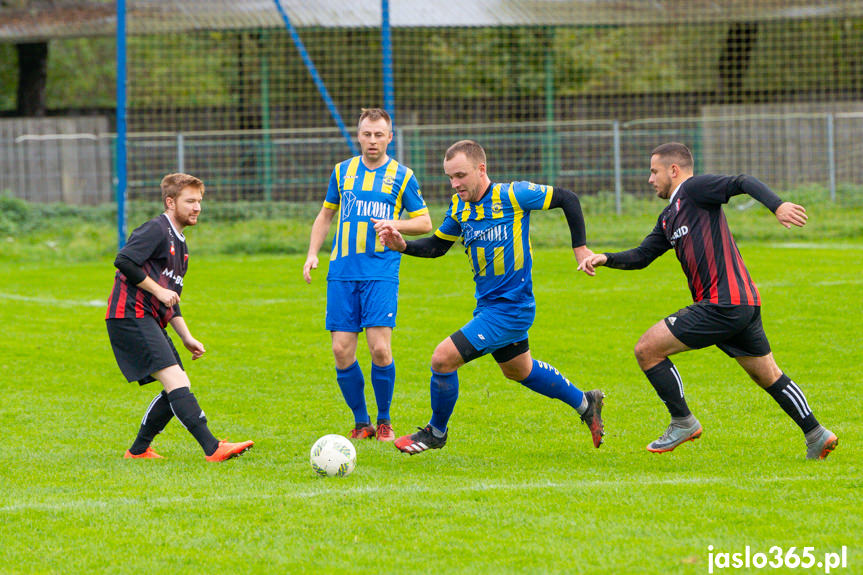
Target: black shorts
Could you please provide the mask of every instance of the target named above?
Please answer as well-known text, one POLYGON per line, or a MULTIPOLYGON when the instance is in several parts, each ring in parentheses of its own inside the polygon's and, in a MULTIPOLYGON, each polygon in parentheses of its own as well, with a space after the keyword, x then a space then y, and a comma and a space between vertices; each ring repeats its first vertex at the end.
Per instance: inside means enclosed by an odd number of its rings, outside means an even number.
MULTIPOLYGON (((497 363, 504 363, 529 350, 529 343, 527 338, 507 345, 491 352, 493 357, 497 363)), ((470 362, 485 354, 474 347, 460 329, 450 336, 455 346, 466 363, 470 362)))
POLYGON ((731 357, 760 357, 769 354, 771 350, 763 328, 759 306, 748 306, 742 305, 726 306, 700 302, 691 305, 665 318, 665 323, 673 335, 688 347, 695 349, 699 349, 714 345, 731 357))
POLYGON ((149 316, 142 318, 107 319, 106 323, 110 341, 118 366, 129 382, 136 381, 141 385, 155 381, 151 374, 176 364, 183 368, 179 355, 165 329, 161 328, 155 318, 149 316))

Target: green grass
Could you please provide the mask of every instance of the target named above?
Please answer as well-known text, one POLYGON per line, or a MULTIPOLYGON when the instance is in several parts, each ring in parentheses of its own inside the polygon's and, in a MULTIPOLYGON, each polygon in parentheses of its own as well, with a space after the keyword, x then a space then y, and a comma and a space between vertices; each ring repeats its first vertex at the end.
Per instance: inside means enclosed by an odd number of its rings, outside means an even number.
MULTIPOLYGON (((0 191, 0 261, 43 264, 48 261, 76 263, 81 261, 113 257, 116 249, 116 209, 115 205, 87 206, 28 203, 0 191)), ((311 224, 321 207, 317 203, 216 202, 205 200, 200 226, 190 231, 196 256, 209 255, 306 254, 311 224)), ((863 241, 863 188, 840 189, 835 203, 830 201, 825 190, 815 186, 783 192, 785 199, 807 206, 811 225, 792 233, 777 225, 770 225, 770 214, 759 204, 746 197, 733 197, 725 212, 738 240, 783 241, 863 241)), ((656 222, 662 202, 654 197, 624 195, 621 207, 623 217, 616 214, 613 194, 602 192, 580 197, 587 224, 590 245, 613 249, 622 249, 640 241, 656 222)), ((569 243, 569 232, 560 209, 532 214, 531 238, 534 248, 555 247, 569 243)), ((158 202, 130 202, 127 212, 128 232, 163 211, 158 202)), ((448 206, 433 203, 430 207, 433 222, 441 222, 448 206)))
MULTIPOLYGON (((156 388, 125 384, 114 362, 103 324, 104 307, 113 275, 110 246, 79 263, 69 263, 72 253, 0 259, 0 321, 5 328, 0 349, 4 400, 0 405, 0 486, 0 573, 615 573, 708 573, 708 545, 716 552, 767 552, 772 547, 814 547, 817 554, 848 548, 848 573, 863 573, 863 518, 861 514, 861 315, 858 294, 863 283, 863 243, 858 236, 820 238, 820 224, 786 233, 764 212, 750 223, 730 212, 741 250, 763 296, 763 321, 779 364, 803 388, 818 418, 840 436, 839 449, 825 462, 805 461, 802 433, 735 363, 714 348, 675 356, 691 406, 704 426, 704 437, 669 454, 653 455, 643 448, 666 427, 667 414, 635 363, 631 348, 644 329, 690 301, 684 278, 670 253, 639 273, 601 269, 597 278, 579 275, 568 247, 547 247, 559 234, 536 221, 534 285, 539 309, 530 336, 533 356, 554 364, 580 387, 606 390, 606 443, 597 451, 572 410, 505 379, 490 358, 482 358, 460 369, 461 390, 446 449, 410 458, 376 442, 359 443, 357 471, 343 479, 318 479, 307 462, 313 440, 326 433, 347 433, 351 419, 336 386, 328 335, 324 329, 325 262, 309 286, 300 278, 309 222, 286 222, 282 229, 297 228, 294 255, 228 255, 206 248, 206 241, 226 243, 255 230, 235 223, 203 225, 189 233, 192 255, 182 306, 192 333, 208 347, 205 358, 187 364, 193 387, 217 436, 257 441, 247 456, 222 464, 207 464, 194 440, 174 421, 155 443, 164 461, 128 461, 121 459, 156 388), (778 235, 760 239, 760 228, 778 227, 778 235)), ((428 362, 435 345, 470 319, 473 285, 463 253, 455 249, 436 261, 403 258, 399 321, 393 344, 398 376, 393 410, 396 433, 403 434, 428 421, 428 362)), ((641 217, 588 216, 596 250, 631 245, 651 229, 657 209, 641 217)), ((835 213, 827 223, 837 230, 850 226, 856 215, 835 213)), ((361 344, 360 363, 368 377, 369 359, 361 344)))

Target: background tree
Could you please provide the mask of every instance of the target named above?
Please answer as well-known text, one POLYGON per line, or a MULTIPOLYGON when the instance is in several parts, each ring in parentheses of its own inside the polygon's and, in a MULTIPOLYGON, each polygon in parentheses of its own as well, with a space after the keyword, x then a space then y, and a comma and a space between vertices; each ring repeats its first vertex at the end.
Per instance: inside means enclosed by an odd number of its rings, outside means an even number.
MULTIPOLYGON (((16 50, 18 58, 18 83, 16 112, 20 116, 44 116, 46 109, 47 68, 48 64, 48 41, 43 41, 16 43, 16 50)), ((44 4, 53 4, 49 2, 31 0, 0 0, 0 8, 15 10, 24 10, 42 8, 44 4)))

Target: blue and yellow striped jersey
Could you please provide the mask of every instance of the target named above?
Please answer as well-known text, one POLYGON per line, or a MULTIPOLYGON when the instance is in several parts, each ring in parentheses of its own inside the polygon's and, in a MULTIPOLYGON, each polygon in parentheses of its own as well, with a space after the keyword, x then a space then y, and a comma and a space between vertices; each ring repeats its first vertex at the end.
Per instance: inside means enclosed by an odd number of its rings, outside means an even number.
POLYGON ((411 218, 428 213, 418 182, 411 169, 392 159, 382 166, 374 170, 366 169, 360 155, 337 164, 332 172, 326 197, 323 205, 327 208, 339 211, 337 230, 334 238, 327 278, 331 280, 398 280, 401 253, 384 247, 377 237, 370 219, 397 219, 405 211, 411 218))
POLYGON ((476 298, 479 303, 502 299, 519 302, 533 301, 532 282, 532 255, 529 236, 530 210, 548 209, 553 193, 553 187, 524 181, 507 184, 492 184, 491 188, 478 203, 463 202, 457 195, 453 195, 446 217, 435 233, 440 238, 451 241, 461 239, 472 268, 476 285, 476 298))

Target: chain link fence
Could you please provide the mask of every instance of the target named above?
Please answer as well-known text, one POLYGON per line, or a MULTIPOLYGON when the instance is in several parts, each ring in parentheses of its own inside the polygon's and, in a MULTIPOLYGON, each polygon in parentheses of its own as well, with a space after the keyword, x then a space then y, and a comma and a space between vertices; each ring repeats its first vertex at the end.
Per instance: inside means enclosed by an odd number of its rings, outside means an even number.
MULTIPOLYGON (((128 0, 128 198, 156 199, 161 175, 179 168, 205 179, 210 199, 321 201, 333 164, 353 154, 338 121, 352 134, 361 108, 385 105, 388 48, 392 55, 393 112, 397 133, 391 154, 415 169, 427 198, 435 202, 450 195, 442 169, 443 152, 455 139, 472 138, 486 146, 493 179, 528 179, 567 187, 582 193, 646 194, 648 151, 664 141, 681 140, 695 151, 698 171, 753 173, 779 189, 814 183, 829 190, 863 185, 863 6, 860 2, 782 0, 697 2, 632 0, 626 2, 491 0, 424 2, 366 2, 279 0, 128 0), (385 34, 383 9, 391 3, 391 35, 385 34)), ((90 2, 97 8, 56 27, 48 17, 15 20, 0 9, 0 62, 7 60, 14 42, 42 37, 65 66, 48 75, 49 115, 104 118, 108 131, 83 132, 78 145, 111 149, 113 86, 104 80, 114 49, 105 2, 90 2), (61 73, 83 57, 74 77, 61 73)), ((71 146, 69 133, 52 144, 48 134, 21 127, 0 129, 0 188, 29 199, 57 200, 32 181, 53 171, 59 180, 103 188, 112 181, 111 163, 26 161, 20 158, 63 156, 59 148, 71 146), (82 176, 97 172, 100 184, 82 176)), ((96 201, 100 194, 69 193, 63 201, 96 201)), ((9 98, 0 94, 0 115, 13 115, 9 98)))

